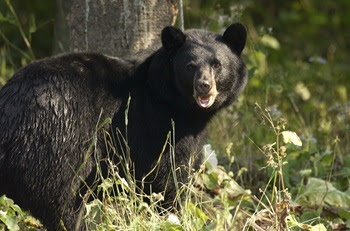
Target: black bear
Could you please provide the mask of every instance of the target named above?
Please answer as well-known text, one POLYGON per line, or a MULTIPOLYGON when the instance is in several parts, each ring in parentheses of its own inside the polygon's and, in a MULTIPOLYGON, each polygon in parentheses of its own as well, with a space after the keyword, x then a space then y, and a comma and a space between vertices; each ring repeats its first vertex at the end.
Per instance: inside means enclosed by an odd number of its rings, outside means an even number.
MULTIPOLYGON (((109 128, 112 133, 118 128, 126 137, 136 180, 143 180, 146 184, 144 191, 165 192, 165 201, 163 206, 170 206, 175 196, 175 188, 174 177, 170 176, 172 167, 176 167, 177 182, 186 183, 188 176, 187 166, 192 155, 196 158, 195 167, 200 164, 202 147, 204 143, 206 125, 219 110, 231 104, 243 90, 247 77, 247 70, 240 56, 245 45, 247 33, 245 27, 239 22, 228 27, 222 36, 203 30, 189 30, 184 32, 173 27, 164 28, 161 35, 162 46, 145 57, 122 59, 91 53, 65 54, 34 62, 18 71, 0 91, 0 195, 5 194, 12 198, 22 207, 41 220, 48 230, 62 229, 62 224, 69 230, 74 230, 82 200, 78 193, 81 186, 81 179, 88 183, 95 176, 96 162, 91 154, 91 143, 96 142, 96 149, 102 158, 105 154, 106 148, 97 131, 98 123, 108 118, 113 118, 109 128), (165 145, 169 131, 173 131, 175 143, 165 145), (125 125, 126 113, 128 117, 128 126, 125 125), (128 113, 124 112, 128 104, 128 113), (149 174, 153 168, 158 169, 149 174)), ((120 151, 124 147, 115 147, 120 151)))

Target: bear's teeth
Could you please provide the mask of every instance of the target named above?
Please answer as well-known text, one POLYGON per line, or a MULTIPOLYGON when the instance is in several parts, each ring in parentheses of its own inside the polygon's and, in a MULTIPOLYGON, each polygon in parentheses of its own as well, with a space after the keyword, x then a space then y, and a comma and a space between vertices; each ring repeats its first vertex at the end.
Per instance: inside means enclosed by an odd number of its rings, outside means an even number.
POLYGON ((199 105, 200 106, 204 108, 208 108, 212 105, 214 101, 213 99, 214 97, 210 95, 211 96, 198 96, 197 101, 199 105))

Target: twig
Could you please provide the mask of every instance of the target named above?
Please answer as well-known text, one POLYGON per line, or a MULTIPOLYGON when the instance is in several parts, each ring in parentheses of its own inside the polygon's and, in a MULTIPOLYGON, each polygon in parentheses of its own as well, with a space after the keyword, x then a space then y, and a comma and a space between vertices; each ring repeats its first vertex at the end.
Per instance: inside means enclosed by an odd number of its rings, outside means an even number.
POLYGON ((28 49, 32 59, 35 59, 35 57, 31 47, 31 45, 25 34, 21 25, 18 17, 11 4, 9 0, 5 0, 6 3, 11 12, 14 17, 16 21, 17 26, 24 41, 28 49))

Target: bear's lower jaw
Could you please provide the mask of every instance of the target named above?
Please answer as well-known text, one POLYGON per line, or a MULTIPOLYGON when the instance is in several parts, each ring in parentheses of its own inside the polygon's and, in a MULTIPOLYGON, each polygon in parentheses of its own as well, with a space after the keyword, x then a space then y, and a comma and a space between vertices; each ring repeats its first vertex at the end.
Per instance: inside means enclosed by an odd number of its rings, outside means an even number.
POLYGON ((212 106, 215 100, 215 96, 214 96, 210 94, 206 95, 201 95, 196 97, 196 101, 199 106, 203 108, 208 108, 212 106))

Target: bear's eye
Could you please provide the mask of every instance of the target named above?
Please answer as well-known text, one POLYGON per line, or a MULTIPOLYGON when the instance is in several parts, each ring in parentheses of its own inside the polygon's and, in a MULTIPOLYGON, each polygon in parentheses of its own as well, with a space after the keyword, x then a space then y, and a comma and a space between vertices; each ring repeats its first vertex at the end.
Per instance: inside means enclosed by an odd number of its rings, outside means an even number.
POLYGON ((218 62, 214 62, 213 66, 216 70, 217 69, 221 68, 221 63, 217 61, 218 62))
POLYGON ((194 63, 191 63, 187 65, 186 68, 188 71, 192 71, 195 70, 196 66, 194 63))

